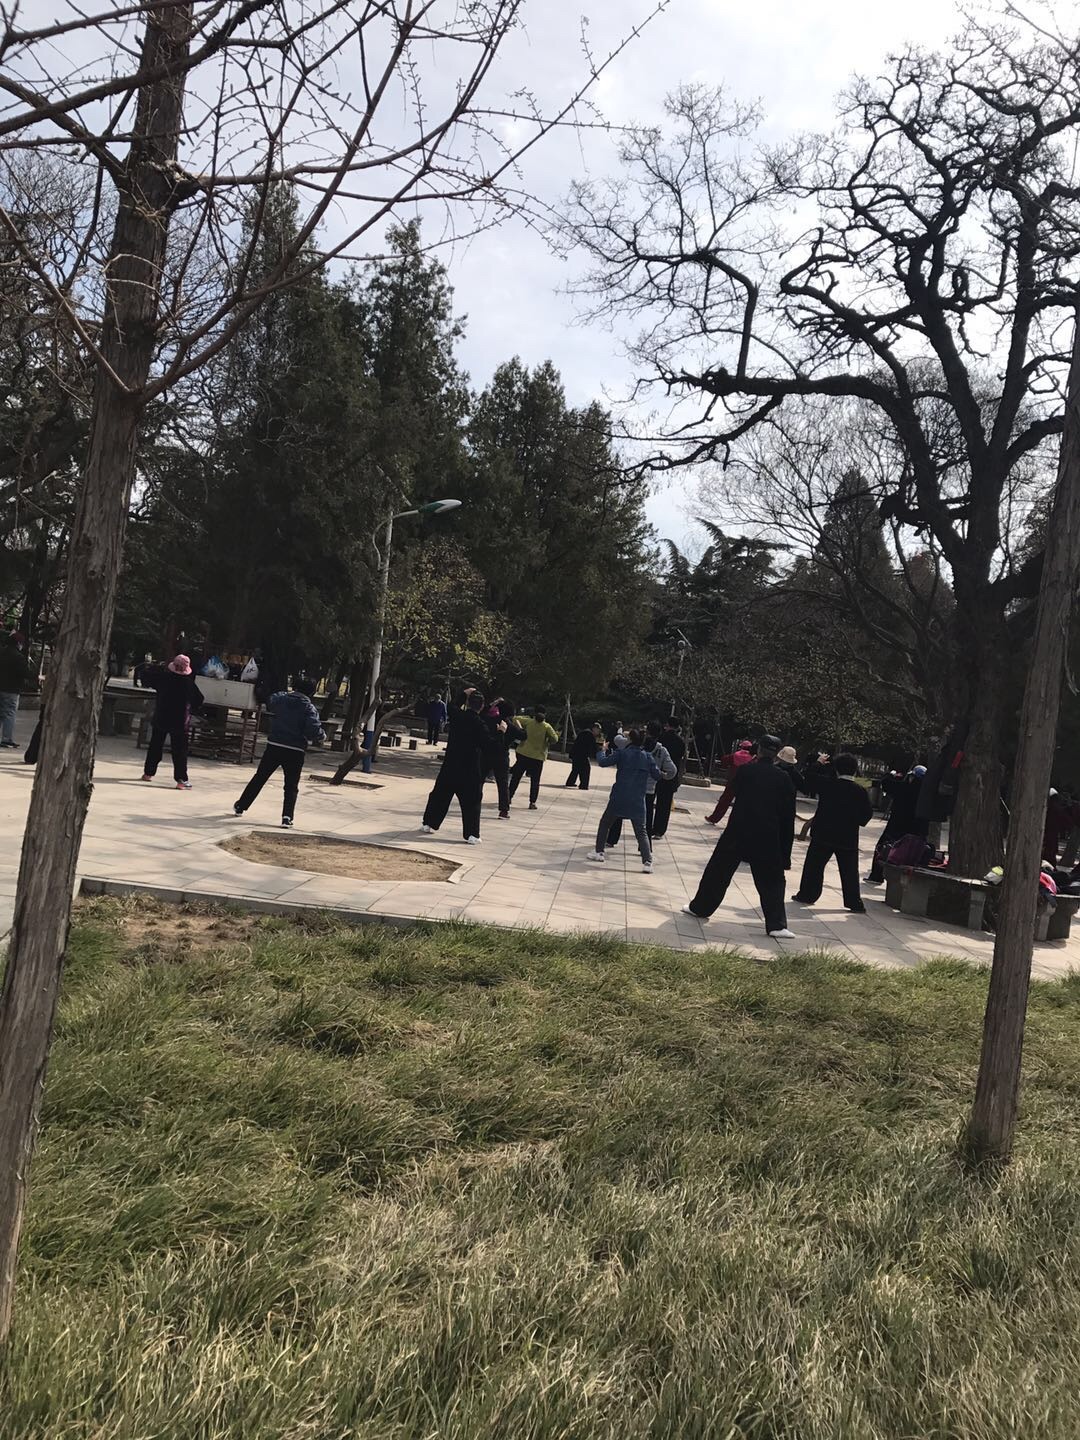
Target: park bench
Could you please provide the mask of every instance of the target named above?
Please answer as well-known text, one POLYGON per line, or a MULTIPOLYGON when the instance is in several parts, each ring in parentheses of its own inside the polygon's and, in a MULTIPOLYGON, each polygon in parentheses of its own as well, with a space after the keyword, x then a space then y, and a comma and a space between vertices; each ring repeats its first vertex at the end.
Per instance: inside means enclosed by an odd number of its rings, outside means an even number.
MULTIPOLYGON (((987 898, 993 888, 987 882, 953 875, 943 870, 887 864, 884 868, 886 880, 885 903, 904 914, 936 920, 974 930, 982 930, 987 898)), ((1080 907, 1080 896, 1059 895, 1053 908, 1040 897, 1036 920, 1035 939, 1041 941, 1065 939, 1069 937, 1072 919, 1080 907)))
POLYGON ((99 733, 104 736, 131 735, 134 720, 142 721, 149 713, 153 695, 143 690, 133 690, 113 691, 106 689, 102 696, 99 717, 99 733))

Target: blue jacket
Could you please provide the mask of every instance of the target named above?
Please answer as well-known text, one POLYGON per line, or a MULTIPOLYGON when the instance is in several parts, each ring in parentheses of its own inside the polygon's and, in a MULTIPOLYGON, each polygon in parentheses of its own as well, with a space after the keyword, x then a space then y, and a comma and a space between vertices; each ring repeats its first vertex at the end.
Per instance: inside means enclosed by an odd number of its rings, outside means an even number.
POLYGON ((612 818, 645 819, 645 797, 649 780, 656 781, 661 777, 661 771, 653 757, 638 746, 628 745, 624 748, 597 755, 596 763, 602 767, 617 766, 617 773, 608 804, 612 818))
POLYGON ((272 718, 268 739, 270 744, 306 752, 309 743, 321 742, 325 737, 316 708, 308 697, 297 691, 282 691, 271 695, 268 705, 272 718))

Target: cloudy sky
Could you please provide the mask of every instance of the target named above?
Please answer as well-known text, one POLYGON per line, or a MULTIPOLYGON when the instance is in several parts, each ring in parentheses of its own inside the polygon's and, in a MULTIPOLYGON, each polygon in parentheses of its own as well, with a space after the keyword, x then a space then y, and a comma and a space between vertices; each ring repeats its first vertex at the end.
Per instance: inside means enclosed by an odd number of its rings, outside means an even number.
MULTIPOLYGON (((658 121, 665 94, 687 80, 723 86, 731 98, 762 103, 770 138, 831 127, 838 93, 854 73, 875 74, 887 54, 909 41, 935 48, 958 29, 959 15, 951 0, 910 0, 890 6, 868 0, 835 0, 821 7, 802 0, 760 0, 756 5, 716 0, 671 0, 669 7, 603 77, 595 95, 606 117, 617 123, 658 121)), ((561 371, 572 403, 625 396, 631 372, 611 332, 582 324, 582 303, 564 292, 575 265, 553 255, 542 238, 523 225, 510 225, 457 251, 449 260, 459 311, 468 317, 462 358, 476 385, 484 384, 498 363, 516 353, 530 365, 550 357, 561 371)), ((544 99, 573 92, 584 74, 578 40, 580 14, 587 14, 589 41, 595 55, 607 54, 629 27, 651 11, 651 0, 541 0, 526 6, 528 28, 502 58, 508 74, 544 99)), ((615 166, 611 142, 601 136, 565 136, 545 140, 529 157, 525 177, 531 191, 545 201, 556 203, 576 176, 611 173, 615 166)), ((661 535, 688 539, 687 501, 678 484, 669 483, 649 499, 649 516, 661 535)))

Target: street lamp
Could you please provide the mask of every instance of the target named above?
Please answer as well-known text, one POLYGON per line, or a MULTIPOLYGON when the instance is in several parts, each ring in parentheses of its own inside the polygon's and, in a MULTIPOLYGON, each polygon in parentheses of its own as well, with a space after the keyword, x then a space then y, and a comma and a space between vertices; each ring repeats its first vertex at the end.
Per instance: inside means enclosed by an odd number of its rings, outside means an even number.
POLYGON ((386 524, 382 550, 377 631, 372 658, 372 666, 366 716, 361 728, 365 731, 377 705, 382 662, 383 640, 389 583, 390 561, 394 521, 402 518, 441 514, 461 507, 462 501, 458 499, 440 499, 389 516, 386 524))

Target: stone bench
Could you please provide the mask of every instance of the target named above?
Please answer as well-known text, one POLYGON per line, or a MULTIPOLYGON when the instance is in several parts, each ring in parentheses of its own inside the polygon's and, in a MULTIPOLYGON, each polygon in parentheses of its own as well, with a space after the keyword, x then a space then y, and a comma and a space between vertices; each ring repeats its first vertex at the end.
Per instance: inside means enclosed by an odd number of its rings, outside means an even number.
POLYGON ((886 864, 886 901, 904 914, 940 921, 973 930, 982 930, 986 898, 990 888, 986 881, 951 875, 947 871, 918 867, 906 867, 886 864))
MULTIPOLYGON (((934 920, 982 931, 987 897, 993 888, 987 882, 953 875, 943 870, 893 865, 886 863, 884 867, 886 882, 885 903, 905 914, 934 920)), ((1036 918, 1035 941, 1068 939, 1072 920, 1080 906, 1080 896, 1059 895, 1053 908, 1040 898, 1036 918)))
POLYGON ((1072 920, 1080 906, 1080 896, 1058 894, 1054 908, 1040 899, 1036 917, 1035 937, 1036 941, 1048 941, 1065 940, 1069 939, 1072 920))

